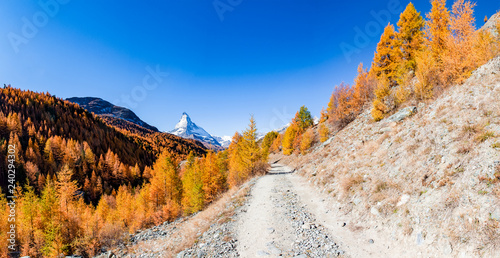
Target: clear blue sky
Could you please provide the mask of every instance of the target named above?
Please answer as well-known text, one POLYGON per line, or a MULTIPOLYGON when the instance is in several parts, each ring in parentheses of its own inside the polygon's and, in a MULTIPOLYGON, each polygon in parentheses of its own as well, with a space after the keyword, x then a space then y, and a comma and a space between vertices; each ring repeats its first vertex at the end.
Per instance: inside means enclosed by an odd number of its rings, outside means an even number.
MULTIPOLYGON (((261 130, 275 129, 289 122, 301 105, 306 105, 315 116, 319 116, 320 110, 327 105, 332 89, 343 81, 351 84, 360 61, 369 66, 377 42, 387 19, 396 23, 400 13, 409 1, 262 0, 201 0, 112 1, 42 0, 45 6, 36 1, 6 1, 0 1, 0 82, 16 87, 41 92, 47 91, 59 97, 88 96, 100 97, 119 105, 128 106, 144 120, 164 131, 172 129, 185 110, 196 123, 214 135, 230 135, 247 127, 250 114, 254 115, 261 130), (146 67, 161 71, 155 74, 159 84, 146 67)), ((477 25, 481 27, 485 15, 491 15, 500 9, 499 1, 483 1, 478 2, 476 9, 477 25)), ((424 14, 430 10, 430 2, 414 1, 417 10, 424 14)))

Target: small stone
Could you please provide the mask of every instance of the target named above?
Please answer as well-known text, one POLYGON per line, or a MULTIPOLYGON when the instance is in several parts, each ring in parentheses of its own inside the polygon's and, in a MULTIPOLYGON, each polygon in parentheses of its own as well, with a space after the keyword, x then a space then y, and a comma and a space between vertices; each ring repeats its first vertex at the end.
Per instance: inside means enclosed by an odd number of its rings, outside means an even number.
POLYGON ((443 254, 448 255, 450 255, 452 253, 453 249, 451 244, 448 240, 445 240, 441 241, 441 243, 440 248, 443 253, 443 254))
POLYGON ((270 246, 272 247, 269 247, 270 252, 275 255, 281 255, 282 253, 282 251, 276 247, 274 246, 270 246))
POLYGON ((500 208, 497 208, 497 209, 493 211, 490 215, 491 219, 495 220, 500 221, 500 208))
POLYGON ((344 226, 348 225, 344 222, 342 225, 342 227, 346 227, 344 226))
POLYGON ((422 244, 424 239, 423 240, 423 236, 421 232, 420 231, 417 235, 417 241, 416 239, 417 245, 421 245, 422 244))
POLYGON ((407 194, 403 194, 405 195, 402 195, 399 201, 396 206, 400 206, 405 204, 409 201, 410 197, 411 196, 407 194))
POLYGON ((380 212, 379 211, 376 207, 372 207, 370 211, 372 214, 376 216, 380 216, 380 212))
POLYGON ((262 250, 258 250, 260 251, 257 251, 257 256, 268 256, 271 255, 267 252, 262 250))
POLYGON ((184 257, 186 252, 184 251, 180 251, 182 252, 178 253, 176 257, 179 258, 183 258, 184 257))
POLYGON ((368 241, 370 244, 374 244, 374 240, 373 239, 369 239, 368 241))

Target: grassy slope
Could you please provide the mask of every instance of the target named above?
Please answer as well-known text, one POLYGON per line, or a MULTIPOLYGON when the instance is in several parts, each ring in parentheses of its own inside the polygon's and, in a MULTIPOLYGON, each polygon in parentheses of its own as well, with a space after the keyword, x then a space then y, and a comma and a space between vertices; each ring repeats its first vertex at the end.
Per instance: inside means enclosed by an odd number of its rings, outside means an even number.
POLYGON ((434 101, 419 105, 418 113, 400 123, 382 121, 377 123, 373 122, 368 111, 363 113, 353 122, 333 137, 331 143, 316 148, 305 156, 291 156, 282 158, 281 162, 299 168, 299 173, 306 177, 322 191, 328 192, 350 212, 353 221, 358 224, 379 223, 395 238, 409 245, 418 245, 429 255, 443 255, 451 251, 455 256, 462 252, 473 255, 491 255, 500 250, 500 238, 499 221, 493 217, 500 216, 500 184, 494 174, 500 172, 500 56, 477 70, 465 84, 447 89, 434 101))

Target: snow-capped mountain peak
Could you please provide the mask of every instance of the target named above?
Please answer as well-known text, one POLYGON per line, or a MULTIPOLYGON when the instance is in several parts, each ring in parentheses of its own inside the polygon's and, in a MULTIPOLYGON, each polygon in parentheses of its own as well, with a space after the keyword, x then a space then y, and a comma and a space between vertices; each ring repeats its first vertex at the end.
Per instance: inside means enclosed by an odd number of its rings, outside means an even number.
POLYGON ((191 120, 189 116, 186 112, 183 112, 183 113, 179 122, 176 124, 175 129, 187 129, 190 125, 194 125, 197 126, 191 120))
POLYGON ((181 117, 180 121, 176 125, 174 130, 169 132, 173 134, 185 138, 189 139, 193 139, 215 146, 222 146, 219 142, 201 127, 200 127, 194 123, 186 112, 184 112, 181 117))
POLYGON ((232 136, 224 136, 220 137, 218 136, 212 135, 220 144, 221 146, 225 148, 229 147, 230 143, 231 145, 232 140, 232 136))

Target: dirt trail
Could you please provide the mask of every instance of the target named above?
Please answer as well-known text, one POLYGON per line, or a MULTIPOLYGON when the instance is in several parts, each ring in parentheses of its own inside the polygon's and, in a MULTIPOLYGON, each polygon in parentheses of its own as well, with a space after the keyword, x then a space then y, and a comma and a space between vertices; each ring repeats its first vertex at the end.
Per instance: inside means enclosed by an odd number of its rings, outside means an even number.
POLYGON ((250 199, 246 205, 241 211, 237 224, 238 253, 243 257, 256 257, 263 256, 276 257, 280 256, 291 257, 334 257, 343 253, 335 242, 333 237, 323 225, 317 221, 314 215, 310 212, 302 201, 300 196, 294 188, 290 179, 293 178, 291 169, 280 165, 272 165, 270 172, 259 179, 252 190, 250 199))

